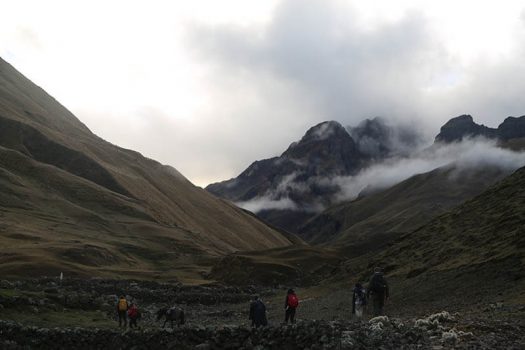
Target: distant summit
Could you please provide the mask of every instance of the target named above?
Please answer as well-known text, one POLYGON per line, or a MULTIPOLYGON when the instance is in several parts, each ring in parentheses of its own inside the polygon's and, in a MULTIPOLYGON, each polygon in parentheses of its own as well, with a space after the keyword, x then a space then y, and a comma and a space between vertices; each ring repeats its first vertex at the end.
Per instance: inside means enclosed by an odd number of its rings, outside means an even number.
POLYGON ((298 142, 293 142, 281 156, 254 162, 236 178, 210 185, 205 189, 218 196, 235 202, 247 209, 257 213, 261 218, 278 227, 294 232, 298 226, 324 207, 331 204, 330 199, 340 189, 333 184, 318 180, 339 176, 345 176, 355 174, 362 168, 369 157, 360 152, 358 146, 343 126, 335 121, 325 121, 310 128, 298 142))
POLYGON ((299 141, 293 142, 281 156, 254 162, 236 178, 209 185, 206 189, 217 196, 233 201, 245 208, 254 212, 268 222, 278 227, 294 232, 308 219, 324 208, 332 205, 333 196, 340 191, 339 185, 329 180, 342 176, 354 175, 374 161, 394 154, 404 147, 413 143, 417 138, 415 134, 386 124, 381 118, 366 119, 357 126, 346 128, 336 121, 325 121, 310 128, 299 141))
POLYGON ((471 115, 462 115, 457 117, 450 119, 446 124, 442 126, 440 132, 435 138, 435 142, 440 143, 447 143, 456 142, 468 137, 479 137, 479 136, 491 139, 498 139, 503 141, 507 141, 511 139, 525 137, 525 116, 519 117, 520 118, 510 117, 506 118, 503 123, 499 125, 497 129, 475 123, 471 115))
POLYGON ((361 153, 371 158, 378 159, 384 158, 395 155, 406 155, 415 147, 422 142, 421 136, 414 130, 408 127, 398 125, 394 126, 387 123, 386 120, 380 117, 376 117, 372 119, 366 119, 360 123, 357 127, 347 127, 348 131, 352 138, 356 142, 361 153))
POLYGON ((525 115, 520 117, 507 117, 502 124, 498 125, 498 137, 501 139, 506 141, 512 139, 525 137, 525 115))
POLYGON ((342 125, 334 121, 328 121, 316 125, 308 130, 300 141, 292 143, 281 156, 262 160, 254 162, 236 178, 210 185, 205 189, 219 196, 234 201, 248 201, 265 194, 271 200, 277 200, 286 197, 291 197, 296 200, 304 196, 305 192, 313 191, 313 184, 307 185, 307 179, 317 176, 334 175, 344 175, 351 174, 360 168, 363 157, 354 141, 342 125), (304 185, 302 189, 290 185, 295 180, 300 180, 304 185))
MULTIPOLYGON (((394 161, 409 158, 425 143, 419 131, 411 125, 391 124, 383 118, 377 117, 364 120, 356 126, 345 127, 336 121, 326 121, 309 128, 301 139, 293 143, 279 156, 254 162, 237 177, 226 181, 210 184, 206 190, 222 198, 229 200, 250 211, 274 226, 301 235, 306 232, 304 228, 308 221, 318 214, 338 204, 341 199, 341 193, 354 190, 360 193, 359 198, 368 197, 379 189, 366 183, 369 179, 359 178, 363 183, 356 182, 350 178, 360 176, 362 171, 387 160, 394 161)), ((476 124, 471 115, 462 115, 448 121, 441 129, 435 140, 437 145, 460 141, 464 138, 482 136, 486 138, 504 141, 525 137, 525 117, 515 118, 510 116, 496 129, 476 124)), ((517 149, 521 147, 521 141, 506 145, 517 149)))
POLYGON ((328 121, 316 125, 308 130, 299 142, 293 144, 281 155, 280 159, 289 160, 295 163, 303 163, 301 171, 306 171, 307 175, 342 175, 352 173, 360 164, 362 157, 355 142, 342 125, 335 121, 328 121))

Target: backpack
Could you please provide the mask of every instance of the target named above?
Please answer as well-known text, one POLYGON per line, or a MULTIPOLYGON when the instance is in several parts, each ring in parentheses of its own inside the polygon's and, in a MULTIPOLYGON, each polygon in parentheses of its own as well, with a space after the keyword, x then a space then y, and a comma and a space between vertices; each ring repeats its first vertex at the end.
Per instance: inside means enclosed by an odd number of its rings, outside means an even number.
POLYGON ((379 274, 375 274, 372 278, 370 282, 369 288, 373 293, 380 294, 385 292, 386 288, 386 282, 383 276, 379 274))
POLYGON ((299 301, 296 295, 297 294, 289 294, 288 297, 287 301, 287 305, 291 308, 297 308, 298 304, 299 306, 299 301))
POLYGON ((355 298, 355 304, 358 305, 366 305, 367 301, 366 300, 366 293, 365 289, 361 288, 354 288, 355 298))
POLYGON ((128 310, 128 314, 129 318, 136 318, 134 317, 138 316, 138 311, 136 307, 133 307, 128 310))
POLYGON ((254 312, 257 314, 264 314, 265 310, 266 310, 265 306, 262 301, 258 300, 259 301, 256 301, 254 308, 254 312))
POLYGON ((118 310, 121 311, 126 311, 128 308, 127 300, 123 298, 119 300, 118 305, 118 310))

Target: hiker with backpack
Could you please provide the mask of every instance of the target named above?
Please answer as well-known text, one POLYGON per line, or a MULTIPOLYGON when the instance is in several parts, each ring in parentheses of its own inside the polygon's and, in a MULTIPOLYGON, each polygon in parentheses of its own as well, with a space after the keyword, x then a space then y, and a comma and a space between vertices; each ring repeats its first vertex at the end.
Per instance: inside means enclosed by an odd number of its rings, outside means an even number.
POLYGON ((123 324, 125 328, 126 326, 127 328, 127 319, 128 303, 125 297, 126 296, 121 295, 117 303, 117 308, 116 306, 118 317, 119 323, 119 327, 122 327, 123 324))
POLYGON ((295 318, 296 308, 298 307, 299 303, 298 297, 293 289, 289 289, 285 300, 285 324, 287 324, 289 320, 293 325, 295 322, 295 318))
POLYGON ((267 326, 266 307, 262 301, 258 296, 254 296, 253 301, 250 303, 249 318, 252 322, 252 328, 257 328, 261 326, 267 326))
POLYGON ((127 315, 129 319, 129 326, 130 328, 137 327, 137 321, 140 317, 140 314, 137 307, 135 303, 131 303, 129 308, 127 311, 127 315))
POLYGON ((367 294, 365 289, 360 282, 356 283, 352 291, 353 292, 352 301, 352 314, 356 316, 355 317, 359 319, 362 318, 364 310, 365 310, 367 303, 367 294))
POLYGON ((384 315, 384 306, 385 302, 389 297, 389 287, 387 282, 383 274, 383 269, 377 266, 374 270, 374 273, 369 282, 367 296, 372 295, 373 313, 374 317, 384 315))

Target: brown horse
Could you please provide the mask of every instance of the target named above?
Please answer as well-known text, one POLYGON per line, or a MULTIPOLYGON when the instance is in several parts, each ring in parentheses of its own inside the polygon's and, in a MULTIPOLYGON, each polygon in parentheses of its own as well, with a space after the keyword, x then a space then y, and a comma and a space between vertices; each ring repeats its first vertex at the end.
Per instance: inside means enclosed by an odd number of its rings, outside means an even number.
POLYGON ((180 308, 176 307, 173 307, 169 308, 161 308, 157 313, 157 321, 160 321, 164 316, 165 320, 164 323, 162 327, 163 329, 169 320, 171 324, 171 328, 175 327, 174 326, 174 322, 175 322, 179 325, 183 325, 185 322, 185 315, 184 311, 180 308))

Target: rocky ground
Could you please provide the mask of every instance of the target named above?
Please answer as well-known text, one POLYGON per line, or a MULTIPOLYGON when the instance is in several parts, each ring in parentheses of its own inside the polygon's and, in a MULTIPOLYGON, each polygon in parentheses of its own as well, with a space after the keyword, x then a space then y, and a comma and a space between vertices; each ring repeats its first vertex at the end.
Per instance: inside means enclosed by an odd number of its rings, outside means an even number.
MULTIPOLYGON (((292 326, 282 326, 285 286, 272 288, 209 286, 185 286, 175 283, 103 280, 66 280, 61 284, 53 279, 19 281, 0 281, 0 349, 50 348, 175 349, 421 349, 525 349, 525 306, 500 303, 475 305, 467 309, 419 314, 411 309, 410 314, 394 301, 387 306, 388 317, 358 320, 351 319, 350 296, 346 289, 316 287, 297 290, 301 299, 297 323, 292 326), (118 294, 125 294, 139 305, 143 315, 139 330, 119 329, 115 319, 115 303, 118 294), (155 319, 155 311, 166 305, 178 305, 186 311, 188 321, 184 326, 173 329, 162 329, 155 319), (247 319, 248 300, 255 294, 260 295, 268 307, 269 326, 258 330, 252 330, 247 319)), ((425 312, 433 309, 427 305, 425 312)))

